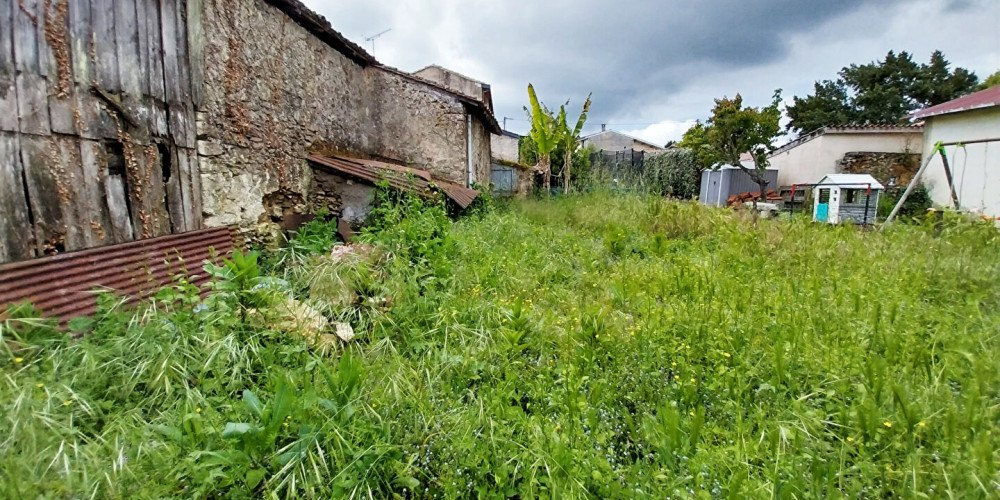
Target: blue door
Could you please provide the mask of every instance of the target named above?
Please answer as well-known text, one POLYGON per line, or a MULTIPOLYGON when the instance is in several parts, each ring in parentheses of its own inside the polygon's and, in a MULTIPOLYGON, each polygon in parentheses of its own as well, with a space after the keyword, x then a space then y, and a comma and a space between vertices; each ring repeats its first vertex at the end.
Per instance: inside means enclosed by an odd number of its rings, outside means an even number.
POLYGON ((827 222, 829 218, 829 213, 830 189, 820 189, 819 192, 818 201, 815 212, 815 220, 822 222, 827 222))

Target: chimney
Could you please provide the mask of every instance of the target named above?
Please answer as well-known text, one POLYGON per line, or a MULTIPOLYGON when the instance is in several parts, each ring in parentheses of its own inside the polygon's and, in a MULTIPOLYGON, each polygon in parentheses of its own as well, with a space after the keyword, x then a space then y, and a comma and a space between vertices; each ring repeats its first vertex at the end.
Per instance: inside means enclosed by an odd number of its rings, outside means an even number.
POLYGON ((601 132, 605 132, 606 130, 606 124, 601 124, 601 132))

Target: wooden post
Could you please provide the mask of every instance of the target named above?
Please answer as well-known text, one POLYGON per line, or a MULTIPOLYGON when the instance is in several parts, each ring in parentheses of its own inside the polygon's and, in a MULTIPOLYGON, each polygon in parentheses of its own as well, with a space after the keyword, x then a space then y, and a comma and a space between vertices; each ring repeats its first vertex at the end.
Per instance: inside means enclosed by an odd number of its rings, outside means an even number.
POLYGON ((952 173, 948 161, 944 147, 940 145, 940 152, 943 163, 944 169, 950 190, 951 198, 956 210, 960 209, 958 197, 955 190, 952 173))

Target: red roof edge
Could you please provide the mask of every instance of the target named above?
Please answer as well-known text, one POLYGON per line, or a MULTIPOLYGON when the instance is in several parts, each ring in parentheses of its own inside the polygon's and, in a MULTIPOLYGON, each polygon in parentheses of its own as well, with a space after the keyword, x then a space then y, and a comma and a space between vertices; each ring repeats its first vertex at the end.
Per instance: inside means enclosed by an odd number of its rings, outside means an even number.
POLYGON ((1000 85, 990 88, 930 107, 918 111, 911 115, 915 119, 923 119, 929 117, 991 107, 1000 106, 1000 85))

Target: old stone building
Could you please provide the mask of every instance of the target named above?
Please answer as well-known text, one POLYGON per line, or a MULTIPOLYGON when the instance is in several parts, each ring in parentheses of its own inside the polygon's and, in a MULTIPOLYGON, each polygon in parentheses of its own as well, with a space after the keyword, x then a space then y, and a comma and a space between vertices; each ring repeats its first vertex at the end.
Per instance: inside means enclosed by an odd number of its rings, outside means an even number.
POLYGON ((327 22, 294 0, 204 0, 202 28, 204 35, 204 98, 198 107, 199 156, 203 181, 205 224, 253 226, 258 233, 273 229, 286 215, 318 210, 309 153, 373 160, 425 170, 436 179, 466 186, 489 182, 490 132, 499 132, 487 86, 479 84, 469 91, 381 65, 361 48, 343 38, 327 22))
POLYGON ((420 171, 427 186, 449 185, 454 194, 475 183, 490 183, 490 134, 501 132, 493 114, 488 86, 476 81, 471 92, 434 79, 434 72, 416 76, 381 64, 297 0, 100 0, 80 1, 0 0, 0 189, 0 263, 193 231, 205 227, 233 225, 247 235, 272 233, 287 221, 323 208, 340 211, 339 195, 315 183, 313 154, 376 162, 388 171, 420 171))

